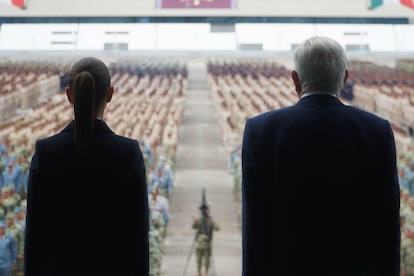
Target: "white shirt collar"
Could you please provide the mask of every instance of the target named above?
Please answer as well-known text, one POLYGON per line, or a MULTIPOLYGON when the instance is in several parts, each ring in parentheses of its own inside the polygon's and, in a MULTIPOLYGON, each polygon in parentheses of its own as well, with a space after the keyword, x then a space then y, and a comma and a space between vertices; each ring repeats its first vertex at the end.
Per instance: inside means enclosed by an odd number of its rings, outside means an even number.
POLYGON ((306 92, 299 98, 303 99, 302 98, 312 95, 327 95, 335 97, 337 97, 336 94, 327 93, 319 92, 306 92))

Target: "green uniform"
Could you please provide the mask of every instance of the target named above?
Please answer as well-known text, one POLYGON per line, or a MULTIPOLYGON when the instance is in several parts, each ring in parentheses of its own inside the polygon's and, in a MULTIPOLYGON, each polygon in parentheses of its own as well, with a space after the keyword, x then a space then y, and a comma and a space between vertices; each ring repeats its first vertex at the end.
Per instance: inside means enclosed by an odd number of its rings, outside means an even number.
POLYGON ((407 238, 405 237, 401 239, 401 246, 402 250, 401 255, 402 260, 401 263, 402 264, 401 271, 406 273, 406 276, 414 276, 414 243, 413 239, 407 238))
POLYGON ((160 246, 160 235, 157 229, 153 226, 150 227, 149 236, 149 256, 150 268, 149 275, 152 276, 158 276, 160 275, 162 254, 160 246))
MULTIPOLYGON (((16 225, 14 222, 11 226, 7 226, 6 231, 7 232, 12 236, 16 244, 18 257, 19 255, 24 257, 24 230, 16 225)), ((23 275, 23 259, 18 259, 15 267, 13 267, 12 271, 12 275, 15 276, 19 275, 23 275)), ((12 213, 8 213, 7 217, 9 218, 10 217, 14 218, 14 214, 13 216, 12 213)))
POLYGON ((6 215, 6 213, 5 209, 1 204, 0 207, 0 220, 4 220, 6 215))
POLYGON ((242 187, 242 172, 241 159, 238 155, 238 157, 236 157, 233 163, 233 182, 234 180, 233 187, 233 193, 235 200, 239 202, 241 201, 242 187))
POLYGON ((165 228, 165 223, 161 213, 155 210, 151 210, 151 227, 153 227, 159 234, 159 239, 158 237, 159 243, 159 247, 161 251, 162 252, 163 252, 164 246, 163 247, 165 228))
POLYGON ((401 266, 401 273, 405 273, 406 276, 414 276, 414 238, 411 236, 414 235, 414 218, 413 220, 414 215, 413 208, 408 206, 410 204, 411 200, 407 202, 401 201, 400 214, 404 218, 404 222, 401 228, 401 254, 400 258, 401 266))
POLYGON ((17 197, 11 196, 13 197, 8 196, 7 197, 2 199, 1 202, 1 203, 7 211, 12 211, 18 206, 19 202, 16 198, 17 197))
POLYGON ((150 269, 149 276, 159 276, 161 271, 161 265, 163 250, 163 238, 161 233, 163 233, 165 227, 164 220, 160 212, 158 212, 155 208, 154 202, 150 201, 149 205, 150 209, 150 219, 149 244, 150 269))
POLYGON ((212 245, 213 231, 218 231, 220 226, 209 217, 205 216, 195 220, 193 223, 192 228, 196 230, 196 245, 195 243, 196 259, 197 269, 200 274, 204 261, 204 266, 206 271, 208 271, 210 266, 210 261, 212 250, 212 245))

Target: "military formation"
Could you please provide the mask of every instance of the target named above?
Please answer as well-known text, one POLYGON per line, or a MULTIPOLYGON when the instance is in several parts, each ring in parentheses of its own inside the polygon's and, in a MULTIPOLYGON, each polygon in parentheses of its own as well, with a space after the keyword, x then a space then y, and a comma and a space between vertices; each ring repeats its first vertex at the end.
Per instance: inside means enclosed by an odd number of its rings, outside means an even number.
MULTIPOLYGON (((57 108, 55 113, 43 106, 32 112, 48 118, 34 117, 29 132, 23 128, 17 129, 17 123, 12 128, 16 130, 8 136, 14 138, 9 141, 0 141, 0 275, 11 269, 13 275, 22 275, 25 224, 27 180, 31 149, 21 145, 31 145, 40 136, 46 136, 47 126, 56 127, 56 122, 50 121, 56 117, 66 120, 65 116, 61 117, 63 108, 57 108), (24 135, 29 135, 29 139, 24 144, 18 139, 24 135), (46 122, 40 125, 33 123, 38 121, 46 122)), ((138 139, 144 156, 148 180, 148 194, 150 214, 150 275, 155 276, 160 275, 165 238, 168 234, 168 226, 170 219, 169 206, 174 187, 175 157, 176 138, 170 145, 163 140, 163 145, 155 150, 150 135, 145 135, 146 138, 138 139)), ((274 97, 273 90, 278 92, 280 87, 289 86, 290 79, 288 75, 288 70, 273 65, 269 67, 257 66, 250 69, 242 68, 243 78, 250 82, 248 86, 245 82, 242 91, 252 89, 259 91, 263 86, 272 91, 264 93, 255 93, 254 101, 247 101, 246 97, 247 93, 240 93, 240 100, 243 110, 239 110, 240 105, 234 105, 235 111, 229 111, 229 107, 234 107, 228 99, 238 99, 239 94, 234 97, 225 98, 225 108, 221 113, 224 119, 231 113, 230 125, 235 125, 234 132, 240 132, 245 118, 258 112, 254 107, 260 97, 264 98, 263 104, 272 104, 271 109, 290 104, 297 98, 290 94, 285 97, 274 97), (271 77, 272 86, 264 82, 269 73, 271 77), (260 77, 254 75, 257 71, 260 77)), ((414 276, 414 150, 412 144, 412 138, 402 134, 395 128, 395 134, 399 151, 399 171, 401 191, 401 276, 414 276)), ((384 94, 388 97, 392 97, 396 93, 401 97, 398 91, 375 93, 377 87, 360 85, 354 91, 354 103, 369 110, 383 112, 382 106, 393 106, 394 97, 389 101, 385 101, 378 96, 384 94), (378 110, 374 110, 374 106, 378 106, 378 110)), ((242 204, 241 145, 236 145, 232 142, 229 158, 229 171, 233 177, 233 196, 239 207, 237 218, 240 228, 242 224, 241 214, 242 204)), ((211 270, 211 259, 207 262, 202 257, 202 248, 208 247, 205 237, 207 232, 201 227, 200 219, 196 218, 192 226, 197 233, 202 233, 195 240, 194 254, 198 254, 197 265, 199 275, 206 269, 205 264, 211 270)), ((403 88, 410 92, 411 98, 406 101, 410 107, 396 108, 394 110, 408 113, 413 110, 414 99, 410 83, 406 83, 403 88)), ((413 116, 405 115, 401 120, 395 117, 389 117, 391 121, 406 126, 408 120, 413 120, 413 116)), ((227 91, 232 87, 218 89, 217 95, 222 94, 227 97, 223 90, 227 91)), ((199 210, 201 218, 210 209, 204 207, 199 210)), ((178 127, 181 111, 173 113, 177 116, 176 123, 178 127)), ((226 139, 233 142, 231 133, 225 133, 226 139)), ((151 135, 155 137, 161 136, 154 131, 151 135)), ((261 104, 260 111, 264 111, 265 106, 261 104)), ((179 109, 182 110, 182 103, 178 103, 179 109)), ((169 137, 169 131, 162 132, 169 137)), ((15 112, 16 107, 9 109, 15 112)))
POLYGON ((150 228, 149 232, 150 256, 150 276, 157 276, 161 275, 161 271, 162 259, 164 251, 164 242, 167 235, 168 226, 170 219, 170 196, 173 191, 173 184, 175 168, 175 150, 167 145, 162 145, 155 153, 146 142, 144 138, 140 138, 139 142, 146 166, 148 190, 148 199, 150 215, 150 228))
POLYGON ((1 143, 0 146, 1 157, 0 162, 0 188, 1 192, 0 197, 0 275, 12 275, 14 276, 23 275, 24 240, 25 220, 27 207, 26 200, 28 170, 30 161, 30 157, 26 148, 12 143, 9 144, 1 143))
POLYGON ((414 276, 414 150, 409 149, 401 154, 399 156, 397 164, 398 164, 400 189, 400 213, 401 235, 401 276, 414 276))
POLYGON ((239 228, 241 231, 242 217, 242 173, 241 150, 241 145, 238 145, 230 152, 229 171, 233 177, 233 188, 232 188, 234 200, 237 202, 238 206, 237 220, 239 228))

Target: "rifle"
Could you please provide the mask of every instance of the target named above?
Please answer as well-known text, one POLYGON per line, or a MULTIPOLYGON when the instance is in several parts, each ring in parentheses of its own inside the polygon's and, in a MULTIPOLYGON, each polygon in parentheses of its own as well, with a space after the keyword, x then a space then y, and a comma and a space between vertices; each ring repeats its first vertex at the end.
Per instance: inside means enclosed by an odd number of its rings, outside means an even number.
POLYGON ((194 249, 196 239, 196 235, 192 243, 189 253, 187 257, 187 260, 184 268, 183 275, 184 276, 185 276, 187 271, 188 265, 192 255, 192 253, 194 249))

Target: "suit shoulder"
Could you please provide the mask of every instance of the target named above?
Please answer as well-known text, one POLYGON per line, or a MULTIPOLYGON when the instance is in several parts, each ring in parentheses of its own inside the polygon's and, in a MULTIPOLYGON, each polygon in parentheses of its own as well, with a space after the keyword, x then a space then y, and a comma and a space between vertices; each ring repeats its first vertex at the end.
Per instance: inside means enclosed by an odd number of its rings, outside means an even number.
POLYGON ((135 139, 130 138, 123 136, 115 134, 114 137, 118 142, 124 145, 129 145, 131 147, 139 147, 138 141, 135 139))
POLYGON ((141 155, 142 154, 137 140, 123 136, 115 134, 114 134, 111 140, 108 141, 107 144, 111 149, 125 156, 129 156, 133 158, 137 155, 141 155))
POLYGON ((389 123, 387 119, 383 118, 376 114, 362 109, 358 107, 354 106, 349 106, 347 105, 346 107, 348 111, 362 119, 364 119, 370 121, 374 121, 379 123, 386 124, 388 125, 389 123))
POLYGON ((249 120, 254 122, 256 121, 260 121, 267 120, 275 116, 279 116, 283 115, 283 114, 291 111, 294 107, 295 106, 286 106, 288 107, 283 107, 279 109, 276 109, 264 112, 257 115, 249 118, 249 120))
POLYGON ((36 148, 43 148, 41 147, 49 146, 55 144, 63 138, 66 134, 60 132, 51 136, 43 138, 40 138, 40 139, 36 141, 36 148))
POLYGON ((294 110, 295 106, 291 106, 285 107, 278 109, 269 111, 259 114, 248 119, 249 124, 251 124, 255 125, 264 123, 270 120, 274 120, 275 118, 282 117, 294 110))

